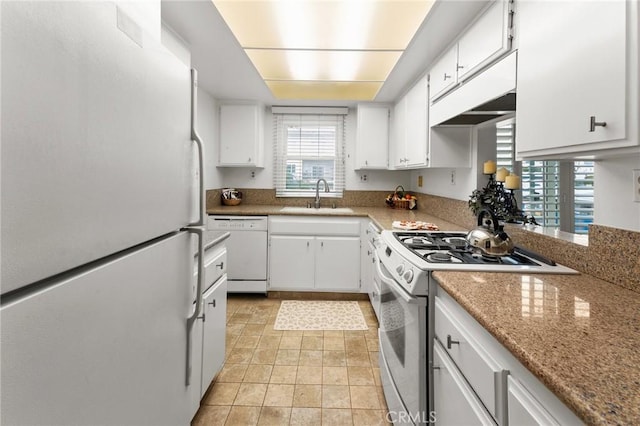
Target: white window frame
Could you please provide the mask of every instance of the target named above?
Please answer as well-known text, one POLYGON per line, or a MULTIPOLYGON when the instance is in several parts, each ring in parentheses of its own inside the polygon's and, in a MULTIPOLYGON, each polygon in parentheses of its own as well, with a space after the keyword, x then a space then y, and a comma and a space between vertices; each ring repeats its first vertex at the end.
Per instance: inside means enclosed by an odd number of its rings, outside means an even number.
MULTIPOLYGON (((323 193, 323 197, 334 198, 342 198, 345 185, 345 114, 299 114, 273 113, 274 128, 273 132, 274 148, 274 187, 276 191, 276 197, 304 197, 315 196, 315 190, 318 177, 314 175, 311 179, 304 175, 304 169, 303 165, 305 161, 324 161, 333 162, 333 175, 324 177, 329 183, 330 193, 323 193), (307 149, 304 153, 302 145, 299 152, 295 153, 289 147, 291 134, 289 130, 296 127, 301 128, 313 129, 315 125, 319 128, 335 128, 335 150, 330 154, 321 151, 320 140, 316 154, 307 149), (295 168, 300 178, 308 188, 287 188, 288 175, 288 167, 292 162, 296 164, 295 168)), ((324 169, 324 165, 311 165, 311 170, 324 169)), ((320 130, 317 136, 321 136, 320 130)), ((305 148, 309 148, 308 142, 305 148)), ((320 190, 324 190, 323 185, 320 190)))

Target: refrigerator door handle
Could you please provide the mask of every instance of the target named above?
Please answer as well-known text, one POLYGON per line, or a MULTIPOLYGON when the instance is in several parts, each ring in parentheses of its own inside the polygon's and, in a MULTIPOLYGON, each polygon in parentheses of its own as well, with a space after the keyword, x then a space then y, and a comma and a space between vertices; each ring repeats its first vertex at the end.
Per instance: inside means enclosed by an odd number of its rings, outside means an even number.
POLYGON ((198 234, 198 274, 196 288, 196 298, 194 312, 187 318, 186 361, 186 386, 189 386, 191 382, 191 348, 192 344, 191 339, 191 331, 194 323, 200 315, 202 302, 202 285, 204 278, 204 237, 205 229, 202 227, 193 227, 183 228, 188 232, 198 234))
POLYGON ((196 144, 198 148, 199 185, 199 210, 198 221, 189 225, 191 226, 205 226, 205 221, 204 217, 205 211, 205 200, 204 177, 204 144, 197 131, 197 72, 195 69, 191 69, 191 138, 196 144))

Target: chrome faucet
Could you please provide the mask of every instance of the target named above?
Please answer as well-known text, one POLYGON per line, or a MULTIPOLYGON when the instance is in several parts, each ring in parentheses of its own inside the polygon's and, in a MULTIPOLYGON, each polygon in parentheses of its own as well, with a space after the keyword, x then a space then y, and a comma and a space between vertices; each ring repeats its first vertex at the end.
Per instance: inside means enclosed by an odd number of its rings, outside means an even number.
POLYGON ((320 197, 319 190, 320 182, 324 182, 324 192, 329 192, 329 188, 328 184, 326 180, 322 178, 319 178, 316 184, 316 194, 314 204, 314 206, 316 209, 320 208, 320 197))

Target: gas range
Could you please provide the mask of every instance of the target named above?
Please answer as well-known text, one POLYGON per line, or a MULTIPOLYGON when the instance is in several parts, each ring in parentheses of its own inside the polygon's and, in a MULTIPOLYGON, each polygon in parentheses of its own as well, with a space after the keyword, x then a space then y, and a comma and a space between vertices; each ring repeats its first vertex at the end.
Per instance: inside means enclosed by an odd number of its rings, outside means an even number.
POLYGON ((377 254, 389 274, 411 294, 416 295, 427 294, 429 272, 438 270, 461 271, 532 273, 574 274, 576 271, 547 259, 540 255, 518 247, 509 255, 494 257, 485 256, 467 245, 466 232, 428 231, 382 231, 377 254))

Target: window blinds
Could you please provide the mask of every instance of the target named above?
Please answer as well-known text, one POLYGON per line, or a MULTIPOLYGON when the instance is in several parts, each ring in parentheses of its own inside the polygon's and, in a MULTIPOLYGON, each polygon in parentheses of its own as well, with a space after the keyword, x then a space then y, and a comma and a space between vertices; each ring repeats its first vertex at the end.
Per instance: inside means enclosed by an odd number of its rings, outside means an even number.
MULTIPOLYGON (((276 189, 276 196, 281 197, 308 196, 315 195, 316 185, 319 179, 325 179, 329 185, 330 194, 323 193, 322 197, 342 197, 345 184, 345 115, 273 114, 274 164, 274 185, 276 189)), ((324 190, 323 183, 319 189, 324 190)))

